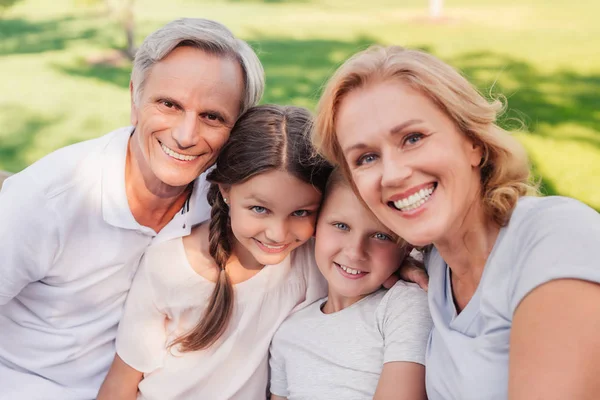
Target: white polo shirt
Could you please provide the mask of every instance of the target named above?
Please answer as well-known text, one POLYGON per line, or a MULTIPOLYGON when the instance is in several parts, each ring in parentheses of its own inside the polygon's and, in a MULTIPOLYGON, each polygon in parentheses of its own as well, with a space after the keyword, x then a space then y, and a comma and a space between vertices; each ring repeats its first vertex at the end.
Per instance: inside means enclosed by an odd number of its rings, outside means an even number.
POLYGON ((158 235, 151 229, 136 222, 129 208, 125 188, 125 164, 128 142, 132 127, 119 129, 100 138, 73 145, 56 151, 5 181, 0 196, 0 399, 55 399, 66 400, 94 399, 114 356, 115 350, 114 342, 125 299, 142 255, 149 245, 189 234, 192 225, 208 218, 209 214, 204 176, 198 178, 192 195, 181 211, 158 235))

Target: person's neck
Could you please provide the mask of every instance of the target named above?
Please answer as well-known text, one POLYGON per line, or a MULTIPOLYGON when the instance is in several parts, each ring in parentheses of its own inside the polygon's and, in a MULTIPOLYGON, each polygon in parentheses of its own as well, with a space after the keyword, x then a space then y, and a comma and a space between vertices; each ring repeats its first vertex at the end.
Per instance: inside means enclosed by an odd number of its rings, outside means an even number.
POLYGON ((161 182, 153 175, 149 169, 141 166, 140 161, 142 155, 138 153, 137 147, 131 145, 131 138, 128 145, 125 174, 126 194, 130 209, 135 219, 139 224, 151 228, 157 233, 169 223, 185 203, 189 195, 192 185, 188 185, 180 187, 175 187, 167 185, 161 182))
POLYGON ((257 262, 250 252, 242 245, 238 241, 234 239, 234 244, 232 253, 227 261, 226 268, 228 274, 233 284, 244 282, 254 276, 264 268, 264 265, 257 262))
POLYGON ((335 291, 330 288, 328 291, 328 296, 327 300, 321 309, 323 313, 327 314, 331 314, 342 310, 354 304, 369 295, 364 295, 349 297, 344 296, 335 292, 335 291))
POLYGON ((458 226, 443 239, 433 243, 450 270, 456 305, 459 311, 464 308, 472 296, 480 282, 486 262, 495 244, 500 228, 497 224, 485 215, 481 202, 474 202, 458 226))

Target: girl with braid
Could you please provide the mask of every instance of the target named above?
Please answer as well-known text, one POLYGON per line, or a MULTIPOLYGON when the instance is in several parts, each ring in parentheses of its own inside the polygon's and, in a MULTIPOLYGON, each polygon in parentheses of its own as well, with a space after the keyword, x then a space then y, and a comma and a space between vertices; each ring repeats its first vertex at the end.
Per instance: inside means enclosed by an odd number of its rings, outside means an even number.
POLYGON ((207 199, 212 208, 210 220, 195 227, 189 236, 157 244, 147 251, 133 282, 117 338, 117 355, 97 399, 241 399, 246 400, 265 399, 267 394, 269 344, 277 328, 289 314, 310 304, 326 294, 326 283, 316 267, 312 241, 317 215, 331 166, 313 154, 311 144, 305 135, 311 124, 310 114, 302 108, 265 105, 251 109, 239 119, 207 179, 211 183, 207 199))

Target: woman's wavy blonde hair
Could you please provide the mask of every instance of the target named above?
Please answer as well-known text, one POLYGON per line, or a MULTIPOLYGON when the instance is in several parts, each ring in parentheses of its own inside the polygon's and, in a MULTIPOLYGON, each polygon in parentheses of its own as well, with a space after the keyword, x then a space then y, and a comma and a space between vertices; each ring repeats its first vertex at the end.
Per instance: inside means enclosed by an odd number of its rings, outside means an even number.
POLYGON ((313 144, 322 155, 334 164, 339 166, 346 177, 351 181, 351 175, 337 139, 335 128, 337 114, 340 104, 349 93, 371 83, 393 80, 401 82, 422 93, 432 100, 456 125, 466 136, 482 149, 483 156, 480 164, 483 206, 487 216, 501 226, 506 225, 519 197, 538 194, 537 185, 532 182, 529 162, 525 149, 515 138, 496 124, 497 116, 504 111, 504 103, 499 100, 488 101, 458 72, 450 66, 433 56, 422 51, 407 49, 397 46, 373 46, 354 55, 339 68, 329 81, 319 102, 317 115, 312 134, 313 144))

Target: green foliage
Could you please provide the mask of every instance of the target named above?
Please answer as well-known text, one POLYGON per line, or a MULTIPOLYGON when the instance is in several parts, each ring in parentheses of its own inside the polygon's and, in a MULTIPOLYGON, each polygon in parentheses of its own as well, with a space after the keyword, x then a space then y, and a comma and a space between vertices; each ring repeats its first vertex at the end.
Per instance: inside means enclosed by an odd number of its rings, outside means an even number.
MULTIPOLYGON (((263 102, 301 105, 314 109, 323 84, 341 62, 355 52, 373 43, 396 44, 427 50, 457 67, 486 94, 506 94, 509 110, 501 122, 510 129, 519 125, 509 122, 515 117, 525 120, 527 132, 516 133, 529 152, 537 175, 542 178, 545 192, 575 197, 600 210, 600 77, 600 26, 594 18, 600 11, 600 1, 539 0, 454 0, 445 2, 443 18, 435 23, 430 21, 425 0, 304 0, 284 1, 262 0, 175 0, 169 1, 139 0, 136 4, 136 42, 169 20, 183 16, 200 16, 221 21, 256 48, 267 73, 267 86, 263 102)), ((13 18, 0 22, 0 170, 19 171, 54 149, 82 140, 98 136, 129 123, 129 99, 128 86, 131 63, 116 50, 126 47, 121 25, 90 7, 73 7, 73 0, 24 0, 12 13, 13 18)))
POLYGON ((22 0, 0 0, 0 16, 2 16, 5 12, 7 10, 13 6, 18 2, 22 0))

